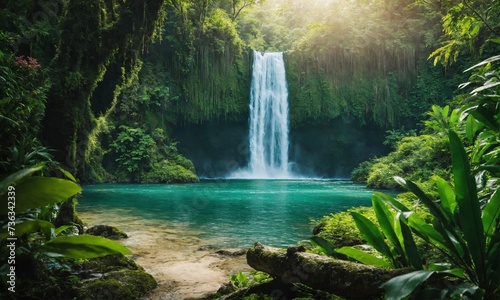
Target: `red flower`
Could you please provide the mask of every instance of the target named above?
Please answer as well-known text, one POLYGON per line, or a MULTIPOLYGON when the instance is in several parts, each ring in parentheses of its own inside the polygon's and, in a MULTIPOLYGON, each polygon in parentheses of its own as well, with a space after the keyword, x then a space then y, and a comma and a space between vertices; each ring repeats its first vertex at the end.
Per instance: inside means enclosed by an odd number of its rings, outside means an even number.
POLYGON ((14 64, 19 67, 22 68, 26 68, 30 70, 35 71, 41 68, 41 66, 37 61, 35 58, 28 56, 16 56, 14 64))

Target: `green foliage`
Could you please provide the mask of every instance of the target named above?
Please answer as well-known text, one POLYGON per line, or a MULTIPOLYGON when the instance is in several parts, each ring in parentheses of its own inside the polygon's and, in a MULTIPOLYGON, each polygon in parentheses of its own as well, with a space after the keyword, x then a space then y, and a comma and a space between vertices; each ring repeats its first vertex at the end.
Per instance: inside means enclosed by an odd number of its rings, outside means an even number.
POLYGON ((468 69, 467 71, 474 70, 469 81, 460 86, 464 88, 472 85, 474 88, 470 93, 470 97, 465 97, 462 109, 462 118, 466 118, 465 134, 469 143, 473 145, 470 153, 473 169, 476 174, 476 180, 481 183, 483 191, 486 196, 490 194, 494 191, 494 187, 498 185, 500 174, 500 157, 499 153, 500 143, 500 111, 497 98, 499 93, 500 71, 498 64, 499 56, 494 56, 468 69))
POLYGON ((498 25, 500 18, 500 11, 497 4, 493 4, 489 1, 479 0, 472 1, 452 2, 447 3, 446 12, 443 17, 442 27, 444 32, 442 39, 442 46, 430 54, 429 58, 434 58, 434 65, 439 63, 446 65, 455 62, 461 53, 466 53, 474 57, 478 57, 486 51, 487 55, 490 50, 493 53, 498 50, 498 37, 499 39, 498 25))
POLYGON ((231 283, 233 283, 233 285, 239 288, 246 287, 250 284, 249 283, 248 276, 244 273, 240 272, 237 274, 233 274, 230 279, 231 283))
POLYGON ((400 141, 405 137, 411 136, 415 136, 416 135, 416 131, 412 129, 407 131, 405 130, 404 126, 399 129, 391 129, 387 131, 386 132, 386 136, 384 141, 383 144, 389 146, 393 149, 395 149, 400 141))
POLYGON ((446 134, 447 131, 455 129, 458 123, 459 117, 459 111, 455 109, 450 112, 450 107, 447 105, 442 108, 436 105, 431 106, 432 111, 427 113, 429 119, 424 121, 425 127, 427 132, 438 134, 446 134))
POLYGON ((248 273, 240 272, 231 276, 230 281, 235 287, 240 288, 244 288, 264 283, 271 281, 273 278, 268 274, 260 271, 252 270, 252 271, 248 273))
POLYGON ((418 182, 431 179, 433 175, 439 175, 447 178, 449 172, 447 169, 450 163, 450 158, 447 148, 447 140, 444 136, 438 135, 421 135, 417 136, 406 137, 401 140, 395 150, 384 157, 374 159, 371 164, 366 164, 362 166, 369 171, 367 175, 361 175, 366 177, 368 186, 375 188, 384 188, 395 189, 398 187, 392 178, 394 176, 402 176, 418 182))
POLYGON ((90 236, 57 236, 69 227, 65 226, 56 229, 53 223, 38 219, 33 219, 32 214, 26 212, 49 205, 63 202, 81 192, 81 188, 73 181, 56 178, 30 176, 42 169, 42 165, 22 170, 10 175, 0 182, 0 195, 3 200, 1 214, 7 217, 2 231, 0 235, 2 239, 2 258, 9 251, 5 252, 6 238, 15 236, 19 239, 16 247, 20 253, 24 251, 34 256, 39 255, 58 255, 77 259, 82 258, 93 258, 116 253, 131 254, 129 250, 120 244, 103 238, 90 236), (15 205, 7 205, 6 201, 11 197, 15 197, 15 205), (13 215, 17 221, 14 225, 13 215))
MULTIPOLYGON (((479 287, 486 297, 492 297, 497 291, 500 281, 500 270, 498 270, 500 241, 497 237, 500 230, 498 223, 500 216, 500 194, 494 193, 485 206, 481 207, 479 201, 474 177, 471 173, 467 155, 456 133, 451 130, 449 135, 453 162, 454 189, 443 180, 439 183, 438 188, 441 198, 441 206, 433 201, 416 185, 410 181, 397 180, 416 195, 429 209, 434 218, 432 224, 428 224, 420 216, 413 214, 406 214, 405 218, 414 233, 444 253, 452 263, 453 266, 459 268, 461 272, 446 271, 451 275, 461 278, 479 287), (496 225, 491 224, 496 221, 496 225)), ((408 287, 413 289, 432 275, 430 272, 405 276, 415 279, 408 287)), ((387 282, 384 286, 387 292, 392 294, 400 289, 402 280, 407 278, 400 278, 387 282)))
POLYGON ((176 183, 197 182, 198 178, 195 173, 194 166, 192 162, 179 154, 175 142, 167 143, 163 130, 159 128, 155 129, 151 135, 141 128, 133 128, 123 125, 121 125, 114 141, 111 145, 112 150, 107 157, 115 160, 110 163, 111 168, 117 168, 119 172, 110 170, 110 172, 118 176, 118 181, 153 183, 176 183))
MULTIPOLYGON (((183 183, 198 182, 199 180, 192 170, 188 169, 174 161, 164 160, 157 163, 152 164, 152 169, 142 177, 141 181, 148 183, 183 183)), ((188 159, 182 158, 186 161, 190 162, 192 167, 192 163, 188 159)))
POLYGON ((153 139, 140 128, 131 128, 123 125, 119 127, 121 130, 113 144, 111 146, 117 157, 116 160, 120 168, 130 176, 136 173, 139 173, 145 169, 153 150, 151 149, 156 145, 153 139))
MULTIPOLYGON (((390 261, 392 266, 397 268, 411 266, 417 269, 422 269, 422 263, 414 240, 401 212, 395 215, 390 210, 387 205, 399 204, 398 208, 403 209, 403 213, 409 211, 405 206, 389 197, 376 192, 372 198, 372 202, 377 221, 382 231, 380 231, 377 225, 362 215, 354 212, 351 213, 358 228, 365 240, 390 261)), ((379 266, 382 265, 376 257, 371 257, 367 254, 350 249, 350 251, 342 252, 352 258, 365 263, 369 262, 374 263, 379 266)))
POLYGON ((351 208, 344 212, 333 213, 315 222, 316 223, 314 233, 318 236, 323 238, 331 242, 336 249, 344 246, 351 246, 363 244, 363 240, 352 218, 351 212, 356 212, 361 213, 373 220, 375 220, 375 216, 373 210, 370 210, 366 207, 359 207, 355 208, 351 208))

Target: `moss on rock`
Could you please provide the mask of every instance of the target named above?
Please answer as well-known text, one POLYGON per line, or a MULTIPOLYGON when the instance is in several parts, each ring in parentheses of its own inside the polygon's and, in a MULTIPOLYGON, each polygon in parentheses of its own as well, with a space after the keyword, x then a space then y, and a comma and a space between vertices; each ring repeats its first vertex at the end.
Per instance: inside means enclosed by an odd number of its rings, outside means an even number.
POLYGON ((85 281, 78 292, 78 299, 136 299, 142 296, 147 292, 157 286, 156 280, 151 275, 147 273, 142 268, 135 270, 124 269, 107 273, 98 279, 85 281))
POLYGON ((107 238, 116 240, 119 239, 124 238, 128 238, 128 235, 117 227, 106 225, 97 225, 92 227, 91 227, 86 230, 86 234, 88 234, 96 236, 101 236, 107 238))
POLYGON ((158 163, 153 164, 152 170, 143 176, 141 181, 144 183, 185 183, 198 182, 199 180, 194 172, 194 168, 191 162, 186 159, 181 162, 183 165, 177 163, 177 162, 169 160, 164 160, 158 163))

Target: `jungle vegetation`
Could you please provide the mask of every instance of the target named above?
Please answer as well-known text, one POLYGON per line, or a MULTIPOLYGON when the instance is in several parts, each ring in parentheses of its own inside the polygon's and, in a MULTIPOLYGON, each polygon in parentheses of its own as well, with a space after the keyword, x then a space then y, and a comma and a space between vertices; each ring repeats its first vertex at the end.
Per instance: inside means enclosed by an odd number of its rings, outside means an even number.
MULTIPOLYGON (((353 174, 353 178, 372 187, 398 189, 394 176, 407 179, 402 184, 412 191, 393 201, 385 198, 373 201, 379 211, 361 209, 347 215, 357 218, 339 231, 354 232, 352 241, 370 240, 368 230, 357 232, 353 225, 372 224, 372 228, 379 226, 391 244, 378 249, 394 267, 410 265, 418 269, 423 267, 408 249, 392 236, 391 226, 381 224, 392 216, 403 234, 415 233, 417 246, 430 245, 443 252, 446 261, 464 270, 458 277, 464 288, 463 295, 448 291, 450 296, 491 297, 497 295, 498 268, 489 261, 483 264, 481 259, 498 254, 498 216, 491 207, 498 204, 498 100, 500 24, 500 5, 499 1, 471 0, 424 1, 420 0, 326 0, 305 2, 298 0, 58 0, 19 0, 0 3, 0 172, 2 178, 18 173, 19 184, 39 180, 16 172, 44 163, 34 171, 40 178, 67 177, 70 171, 81 182, 192 182, 198 180, 193 163, 180 154, 173 136, 179 126, 212 122, 247 121, 252 51, 284 51, 290 95, 290 123, 292 128, 328 126, 342 119, 368 129, 374 127, 387 132, 385 143, 390 154, 363 163, 353 174), (470 221, 462 208, 465 194, 472 196, 474 209, 470 221), (438 227, 448 221, 451 238, 438 227), (468 191, 459 190, 461 181, 472 186, 468 191), (476 229, 477 239, 465 227, 466 223, 476 229), (407 217, 410 210, 422 218, 407 217)), ((37 259, 48 253, 86 257, 86 253, 57 253, 58 241, 65 242, 62 233, 67 225, 48 215, 33 215, 30 210, 23 237, 29 258, 37 259)), ((341 226, 338 215, 323 219, 321 236, 345 246, 327 230, 341 226)), ((39 214, 55 203, 36 202, 31 209, 39 214)), ((72 199, 79 187, 71 179, 64 182, 76 189, 63 197, 72 199)), ((73 208, 75 202, 57 198, 61 207, 73 208)), ((110 252, 128 253, 112 244, 110 252)), ((436 273, 420 272, 422 279, 436 273)))
MULTIPOLYGON (((209 122, 247 121, 252 49, 263 51, 285 51, 291 110, 290 121, 293 128, 330 124, 339 119, 349 120, 361 126, 378 127, 382 130, 413 129, 432 104, 444 106, 456 92, 456 86, 467 78, 460 72, 477 60, 493 53, 496 47, 487 27, 465 4, 459 5, 453 1, 434 3, 419 1, 316 1, 307 5, 301 1, 283 0, 264 1, 210 0, 134 1, 124 4, 116 1, 66 2, 49 1, 41 3, 26 0, 2 4, 1 42, 2 77, 6 88, 2 90, 2 148, 0 160, 11 166, 17 153, 35 153, 30 157, 40 160, 45 150, 83 181, 145 181, 153 167, 166 166, 162 161, 176 161, 176 155, 169 157, 160 150, 150 155, 146 167, 134 176, 128 176, 124 170, 114 175, 119 154, 115 146, 124 126, 153 137, 155 128, 163 130, 164 141, 156 144, 160 148, 173 144, 172 133, 179 126, 209 122), (458 21, 464 21, 457 43, 442 45, 452 33, 443 32, 441 24, 451 27, 458 21), (432 63, 435 57, 446 65, 432 63)), ((496 15, 491 9, 486 16, 494 26, 496 15)), ((476 0, 472 5, 479 10, 487 5, 476 0)), ((180 174, 181 181, 192 180, 194 173, 186 177, 180 174)), ((5 167, 2 172, 6 174, 13 170, 5 167)))

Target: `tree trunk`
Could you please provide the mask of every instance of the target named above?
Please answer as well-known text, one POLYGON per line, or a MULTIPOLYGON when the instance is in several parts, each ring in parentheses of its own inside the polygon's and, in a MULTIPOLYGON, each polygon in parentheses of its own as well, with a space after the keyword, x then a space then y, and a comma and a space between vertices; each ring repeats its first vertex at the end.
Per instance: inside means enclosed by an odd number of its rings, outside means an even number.
POLYGON ((265 272, 281 280, 285 283, 301 283, 313 288, 323 290, 350 299, 362 299, 371 298, 382 294, 382 290, 378 288, 381 284, 393 277, 413 271, 411 268, 399 269, 385 269, 332 258, 304 252, 299 248, 288 248, 287 250, 265 246, 257 242, 247 253, 247 263, 252 267, 257 270, 265 272))

